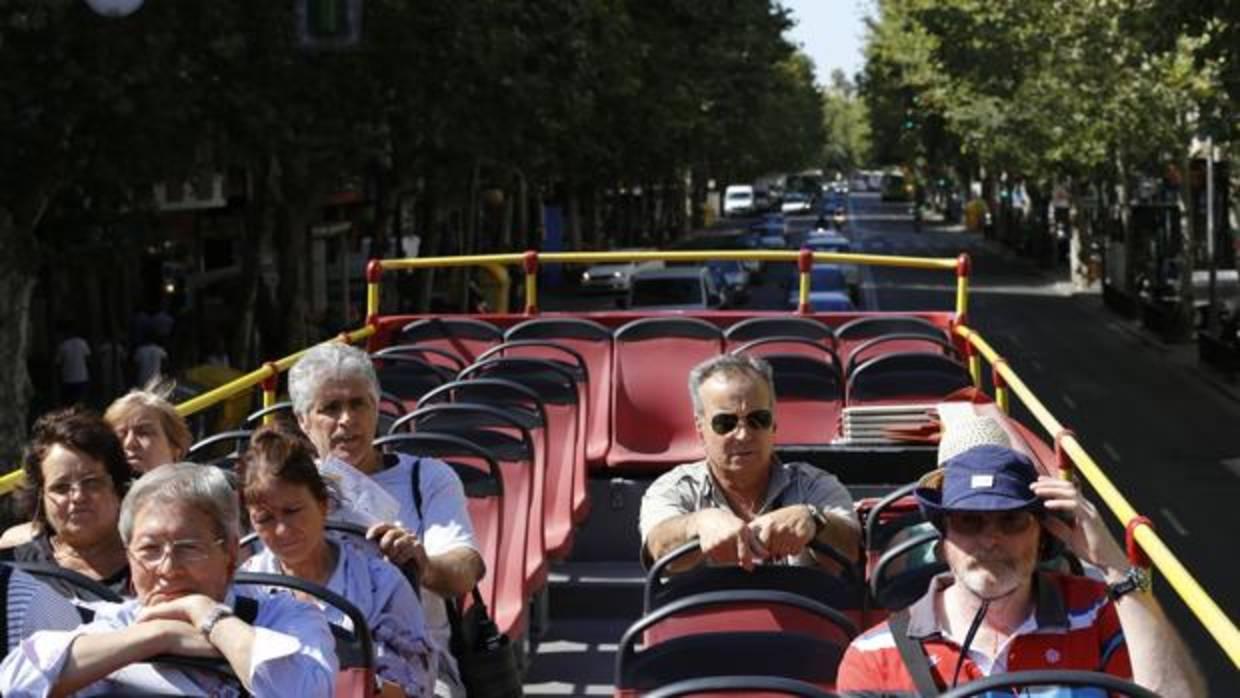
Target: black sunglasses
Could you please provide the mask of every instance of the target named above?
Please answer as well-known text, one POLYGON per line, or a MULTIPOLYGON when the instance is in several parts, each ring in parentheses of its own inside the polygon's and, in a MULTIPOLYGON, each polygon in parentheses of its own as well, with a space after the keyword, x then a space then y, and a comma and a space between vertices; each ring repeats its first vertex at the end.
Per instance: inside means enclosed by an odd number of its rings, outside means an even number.
MULTIPOLYGON (((729 413, 717 413, 710 420, 711 429, 718 435, 727 435, 736 429, 740 421, 740 416, 729 413)), ((744 416, 746 426, 752 430, 766 430, 772 427, 773 421, 773 415, 770 409, 759 409, 751 412, 744 416)))

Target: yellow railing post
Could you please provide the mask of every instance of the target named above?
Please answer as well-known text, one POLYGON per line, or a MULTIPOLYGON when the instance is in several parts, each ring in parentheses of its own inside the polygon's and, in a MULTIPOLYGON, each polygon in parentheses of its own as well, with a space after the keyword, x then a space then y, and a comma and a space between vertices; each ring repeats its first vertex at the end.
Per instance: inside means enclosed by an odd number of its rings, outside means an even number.
MULTIPOLYGON (((266 362, 263 368, 269 371, 269 375, 261 381, 262 397, 262 404, 264 409, 269 408, 276 404, 280 370, 275 362, 266 362)), ((263 418, 263 424, 270 424, 274 419, 273 413, 266 413, 263 418)))
POLYGON ((379 287, 384 268, 382 260, 377 259, 373 259, 368 262, 366 270, 367 286, 367 304, 366 317, 368 323, 370 318, 378 316, 380 311, 380 304, 379 287))
POLYGON ((997 357, 991 362, 992 376, 992 380, 995 392, 995 401, 1000 410, 1006 414, 1010 414, 1007 382, 1005 377, 1002 372, 1007 365, 1007 360, 1002 357, 997 357))
POLYGON ((811 275, 815 253, 809 248, 802 248, 799 253, 797 261, 799 276, 798 314, 806 314, 810 311, 809 301, 812 279, 811 275))
POLYGON ((956 303, 956 322, 962 324, 967 321, 968 303, 969 281, 971 270, 971 257, 966 253, 961 253, 958 257, 956 263, 957 286, 956 303))
POLYGON ((525 275, 525 302, 524 313, 529 315, 538 313, 537 283, 539 264, 539 252, 535 250, 527 250, 523 256, 523 264, 525 275))

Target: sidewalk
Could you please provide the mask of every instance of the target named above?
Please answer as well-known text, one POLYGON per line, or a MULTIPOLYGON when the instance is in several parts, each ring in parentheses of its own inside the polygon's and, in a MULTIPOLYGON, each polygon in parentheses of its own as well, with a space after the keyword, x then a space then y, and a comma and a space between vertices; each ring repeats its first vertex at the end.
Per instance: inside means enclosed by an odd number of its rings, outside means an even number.
POLYGON ((1084 308, 1097 315, 1099 321, 1125 334, 1148 350, 1158 355, 1170 365, 1183 369, 1222 396, 1240 404, 1240 380, 1202 362, 1199 357, 1197 341, 1191 340, 1169 343, 1143 325, 1139 317, 1128 318, 1114 312, 1103 303, 1100 283, 1088 290, 1078 290, 1072 282, 1067 268, 1058 266, 1052 269, 1041 267, 996 240, 982 237, 978 234, 965 231, 963 225, 935 226, 939 230, 977 236, 983 247, 989 252, 1025 269, 1052 284, 1055 292, 1062 296, 1075 298, 1084 308))

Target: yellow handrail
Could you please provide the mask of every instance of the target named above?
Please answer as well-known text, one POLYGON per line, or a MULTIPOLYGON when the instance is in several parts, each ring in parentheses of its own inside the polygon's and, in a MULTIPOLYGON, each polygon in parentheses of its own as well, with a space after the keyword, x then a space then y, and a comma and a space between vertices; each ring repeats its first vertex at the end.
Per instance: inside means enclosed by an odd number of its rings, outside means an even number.
MULTIPOLYGON (((1138 514, 1072 434, 1065 429, 998 353, 973 330, 963 325, 958 325, 954 332, 974 347, 979 354, 991 363, 996 375, 1001 377, 1050 436, 1058 441, 1066 454, 1071 457, 1073 468, 1090 484, 1097 495, 1125 527, 1141 520, 1138 514)), ((1148 524, 1135 523, 1133 536, 1145 554, 1236 665, 1240 668, 1240 631, 1211 598, 1148 524)))

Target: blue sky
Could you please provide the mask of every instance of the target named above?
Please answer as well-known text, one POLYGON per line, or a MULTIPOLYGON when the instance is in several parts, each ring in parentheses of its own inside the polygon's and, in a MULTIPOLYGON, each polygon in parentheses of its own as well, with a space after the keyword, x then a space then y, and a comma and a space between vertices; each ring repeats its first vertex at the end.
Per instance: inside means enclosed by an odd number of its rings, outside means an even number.
POLYGON ((797 24, 789 33, 793 43, 801 45, 803 49, 815 62, 819 84, 825 84, 833 69, 840 68, 851 77, 862 68, 864 62, 862 51, 864 32, 863 19, 871 13, 872 3, 868 0, 781 0, 781 4, 790 10, 797 24))

